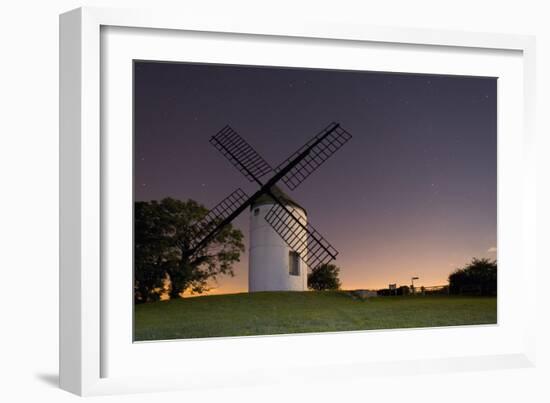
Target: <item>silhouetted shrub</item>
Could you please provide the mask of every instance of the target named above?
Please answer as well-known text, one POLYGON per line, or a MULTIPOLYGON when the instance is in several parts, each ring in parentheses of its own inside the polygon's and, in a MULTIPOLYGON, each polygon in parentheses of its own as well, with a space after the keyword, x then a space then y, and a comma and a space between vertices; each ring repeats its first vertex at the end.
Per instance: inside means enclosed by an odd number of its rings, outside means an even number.
POLYGON ((497 294, 497 264, 496 259, 492 261, 486 258, 479 259, 474 258, 471 263, 463 268, 459 268, 449 275, 449 287, 450 293, 455 295, 459 294, 480 295, 488 296, 497 294))
POLYGON ((312 269, 312 272, 308 274, 308 278, 307 280, 309 289, 320 291, 327 290, 337 290, 341 287, 341 283, 338 277, 340 269, 333 264, 322 264, 312 269))

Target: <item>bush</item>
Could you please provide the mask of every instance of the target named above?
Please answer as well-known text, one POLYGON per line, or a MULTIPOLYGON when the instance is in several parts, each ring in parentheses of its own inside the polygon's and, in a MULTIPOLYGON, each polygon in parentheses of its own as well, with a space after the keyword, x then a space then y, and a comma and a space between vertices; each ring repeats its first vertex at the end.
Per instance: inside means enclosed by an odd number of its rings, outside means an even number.
POLYGON ((449 277, 449 288, 450 294, 454 294, 491 295, 497 295, 497 264, 496 259, 492 261, 486 258, 479 259, 475 258, 466 267, 457 269, 449 277))
POLYGON ((408 286, 404 285, 399 287, 395 289, 388 289, 390 288, 381 289, 377 290, 377 295, 382 296, 392 296, 396 295, 401 296, 410 294, 410 289, 408 286))
POLYGON ((336 266, 332 264, 323 264, 312 269, 312 272, 308 274, 308 288, 314 290, 320 291, 327 290, 337 290, 341 287, 341 283, 338 277, 340 269, 336 266))
POLYGON ((395 291, 397 291, 397 295, 409 295, 410 293, 410 288, 408 286, 404 285, 405 286, 401 286, 395 291))

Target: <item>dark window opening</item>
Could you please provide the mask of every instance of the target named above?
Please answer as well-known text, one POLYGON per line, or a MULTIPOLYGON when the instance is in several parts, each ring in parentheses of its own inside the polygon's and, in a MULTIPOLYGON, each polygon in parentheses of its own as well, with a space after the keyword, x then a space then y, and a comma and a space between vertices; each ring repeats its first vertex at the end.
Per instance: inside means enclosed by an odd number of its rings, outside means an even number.
POLYGON ((300 274, 300 257, 298 253, 294 251, 290 251, 289 254, 289 274, 292 275, 299 276, 300 274))

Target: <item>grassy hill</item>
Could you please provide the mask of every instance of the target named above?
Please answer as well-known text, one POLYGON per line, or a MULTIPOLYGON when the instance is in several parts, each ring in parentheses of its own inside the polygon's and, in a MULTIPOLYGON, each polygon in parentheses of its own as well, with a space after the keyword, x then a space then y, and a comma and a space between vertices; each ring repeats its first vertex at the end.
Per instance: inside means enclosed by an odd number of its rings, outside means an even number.
POLYGON ((473 297, 429 296, 379 297, 365 301, 353 299, 345 292, 263 292, 206 296, 144 304, 135 306, 135 341, 234 336, 379 329, 459 325, 482 324, 495 324, 497 316, 496 298, 473 297))

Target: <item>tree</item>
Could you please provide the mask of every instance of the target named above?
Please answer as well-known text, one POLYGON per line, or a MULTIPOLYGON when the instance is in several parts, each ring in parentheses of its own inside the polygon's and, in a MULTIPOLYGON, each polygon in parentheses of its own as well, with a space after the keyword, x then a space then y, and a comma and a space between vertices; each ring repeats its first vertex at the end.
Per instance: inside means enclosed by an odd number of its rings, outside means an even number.
POLYGON ((165 262, 165 252, 169 247, 169 242, 162 234, 162 227, 155 202, 147 203, 138 201, 135 205, 134 237, 135 241, 134 248, 134 298, 135 302, 148 302, 158 300, 163 289, 164 282, 166 275, 164 268, 165 262))
POLYGON ((213 279, 220 275, 234 275, 233 264, 239 261, 240 253, 244 251, 243 233, 229 224, 217 235, 191 257, 185 257, 194 240, 207 234, 217 223, 212 223, 199 230, 193 225, 208 213, 208 209, 192 200, 183 201, 170 198, 166 198, 158 202, 135 202, 135 276, 134 293, 136 302, 146 302, 158 300, 161 294, 167 290, 171 298, 178 298, 186 289, 196 294, 208 290, 208 280, 213 279))
POLYGON ((481 295, 496 295, 497 291, 497 264, 496 260, 490 260, 486 258, 473 258, 471 262, 463 268, 457 269, 449 275, 449 290, 450 294, 454 294, 473 293, 481 295))
POLYGON ((337 290, 341 287, 341 283, 338 277, 340 269, 336 265, 332 264, 322 264, 312 269, 311 273, 308 274, 308 288, 319 291, 326 290, 337 290))

